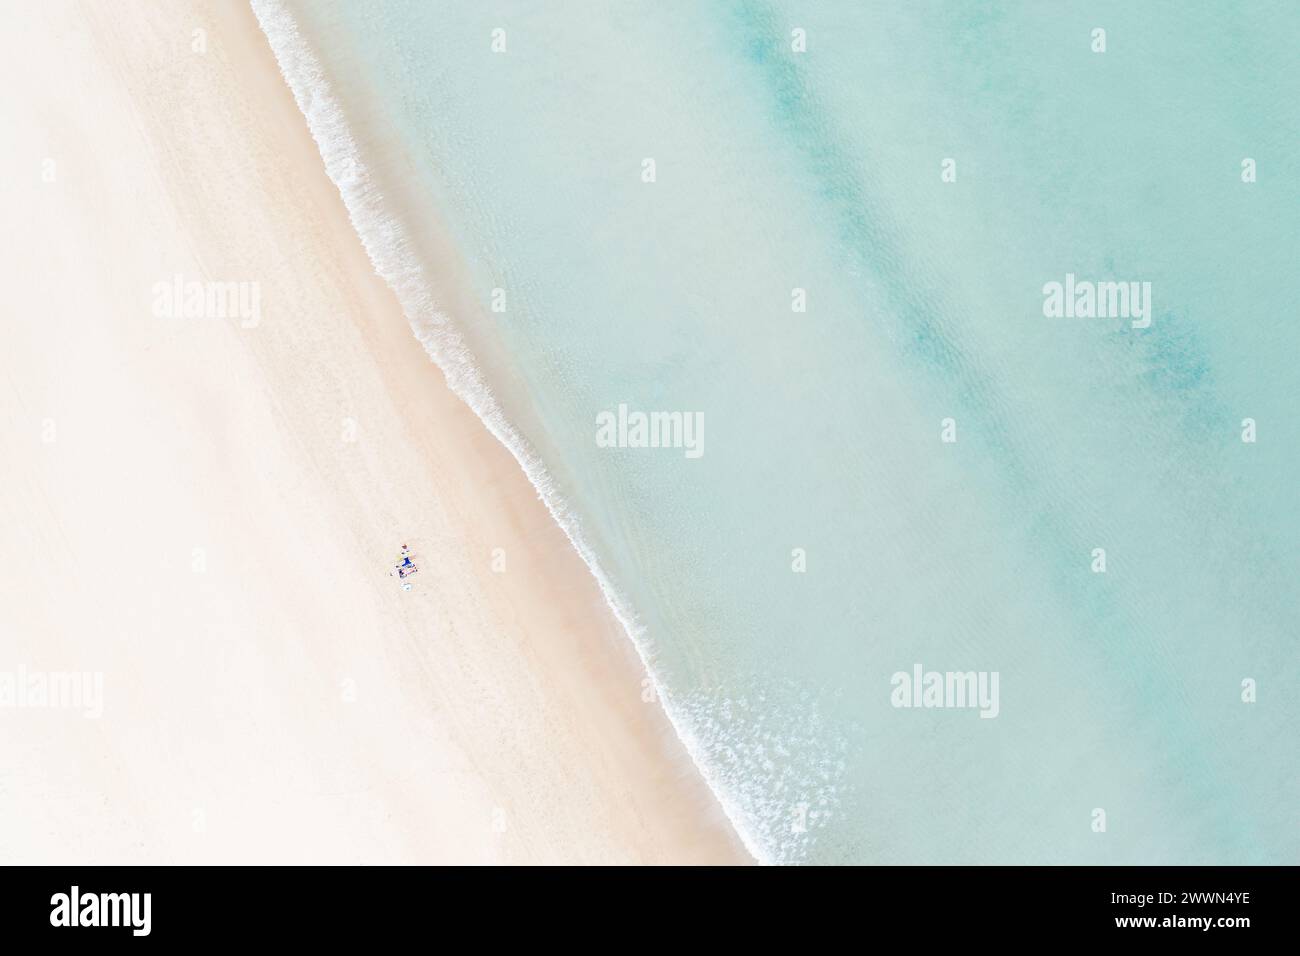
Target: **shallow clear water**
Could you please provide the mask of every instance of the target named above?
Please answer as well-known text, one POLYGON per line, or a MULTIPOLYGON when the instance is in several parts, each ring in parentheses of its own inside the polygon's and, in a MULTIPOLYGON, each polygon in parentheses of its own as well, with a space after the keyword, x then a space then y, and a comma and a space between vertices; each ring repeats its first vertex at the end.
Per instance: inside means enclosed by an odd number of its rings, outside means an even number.
MULTIPOLYGON (((286 3, 348 121, 373 203, 403 225, 408 264, 467 347, 439 359, 473 368, 537 459, 525 460, 600 572, 653 669, 675 722, 746 841, 763 859, 792 862, 1300 863, 1296 622, 1300 527, 1297 511, 1300 201, 1300 8, 1293 4, 1145 5, 777 3, 286 3), (1044 285, 1081 279, 1151 282, 1152 323, 1043 316, 1044 285), (924 669, 999 674, 999 712, 892 706, 891 675, 924 669), (598 447, 596 416, 618 407, 703 414, 703 450, 598 447), (1242 158, 1257 161, 1258 181, 1242 183, 1242 158), (806 53, 791 50, 791 29, 806 30, 806 53), (1093 27, 1106 29, 1106 52, 1092 52, 1093 27), (1257 702, 1242 702, 1242 680, 1257 681, 1257 702), (1257 422, 1257 442, 1241 441, 1244 418, 1257 422), (1106 549, 1106 573, 1093 572, 1095 548, 1106 549), (942 441, 942 420, 955 421, 956 442, 942 441)), ((362 236, 382 245, 384 226, 353 213, 362 236)), ((285 69, 303 103, 308 79, 285 69)))

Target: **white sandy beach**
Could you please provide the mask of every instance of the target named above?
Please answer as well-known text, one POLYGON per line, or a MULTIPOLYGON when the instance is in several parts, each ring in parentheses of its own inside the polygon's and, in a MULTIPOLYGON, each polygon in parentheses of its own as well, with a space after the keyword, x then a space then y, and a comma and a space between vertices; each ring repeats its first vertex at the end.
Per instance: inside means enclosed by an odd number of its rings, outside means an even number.
POLYGON ((366 258, 252 13, 239 2, 4 3, 0 50, 0 269, 5 330, 0 365, 0 673, 102 672, 102 717, 89 718, 76 708, 0 706, 0 863, 282 862, 737 863, 749 860, 657 704, 643 700, 643 669, 589 574, 513 459, 444 384, 366 258), (257 319, 155 316, 155 285, 183 280, 240 282, 257 290, 257 319), (406 593, 388 573, 405 541, 422 569, 406 593))

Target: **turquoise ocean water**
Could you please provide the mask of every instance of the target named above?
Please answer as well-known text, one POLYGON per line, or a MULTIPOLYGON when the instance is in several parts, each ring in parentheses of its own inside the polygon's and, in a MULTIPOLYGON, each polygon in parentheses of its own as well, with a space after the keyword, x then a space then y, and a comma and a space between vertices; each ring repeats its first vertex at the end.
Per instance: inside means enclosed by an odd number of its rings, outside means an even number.
POLYGON ((749 848, 763 861, 830 863, 1300 863, 1300 600, 1300 422, 1300 6, 1292 3, 470 3, 255 1, 254 6, 369 252, 447 377, 518 456, 597 575, 652 670, 674 723, 749 848), (1151 320, 1044 317, 1043 285, 1082 279, 1151 282, 1151 320), (618 408, 702 413, 704 450, 599 447, 595 416, 618 408), (924 670, 998 673, 999 712, 892 706, 892 674, 924 670), (1242 182, 1242 159, 1255 160, 1257 181, 1242 182))

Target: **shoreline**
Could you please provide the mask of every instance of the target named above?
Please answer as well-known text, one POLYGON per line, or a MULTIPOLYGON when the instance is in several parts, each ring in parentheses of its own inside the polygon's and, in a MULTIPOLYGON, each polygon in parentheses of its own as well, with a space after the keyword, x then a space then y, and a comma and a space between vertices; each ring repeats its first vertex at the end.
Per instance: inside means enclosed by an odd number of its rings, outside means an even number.
POLYGON ((393 289, 415 336, 446 377, 449 386, 511 455, 596 582, 607 605, 633 647, 676 736, 751 857, 766 863, 757 839, 747 830, 744 814, 728 800, 726 788, 699 755, 703 752, 684 718, 673 707, 670 696, 653 673, 633 608, 607 575, 595 551, 585 539, 567 501, 561 497, 540 454, 507 415, 483 377, 477 358, 435 296, 419 251, 422 246, 385 207, 384 198, 391 190, 371 178, 345 107, 333 93, 327 70, 319 63, 299 25, 282 0, 251 0, 252 9, 275 57, 277 65, 310 130, 326 172, 346 206, 349 219, 377 274, 393 289))
POLYGON ((502 444, 439 377, 408 331, 392 292, 371 268, 250 10, 215 2, 165 8, 69 6, 38 12, 8 54, 17 136, 10 151, 33 165, 8 171, 17 218, 35 225, 3 251, 20 313, 45 319, 18 331, 6 365, 23 411, 0 434, 24 521, 2 543, 0 566, 25 599, 4 612, 0 662, 93 671, 105 675, 103 720, 32 711, 6 715, 23 725, 0 753, 19 772, 0 798, 6 817, 36 821, 25 834, 7 834, 6 858, 87 862, 751 862, 664 711, 641 702, 643 666, 565 534, 502 444), (150 317, 148 289, 172 276, 251 283, 261 297, 259 324, 150 317), (422 568, 408 594, 386 575, 398 543, 410 541, 422 568), (53 582, 26 558, 34 551, 76 555, 53 582), (49 153, 59 169, 48 190, 32 179, 49 153), (57 421, 57 441, 33 442, 33 424, 57 421), (56 819, 78 819, 78 832, 49 841, 56 819), (75 83, 40 78, 55 68, 74 74, 75 83))

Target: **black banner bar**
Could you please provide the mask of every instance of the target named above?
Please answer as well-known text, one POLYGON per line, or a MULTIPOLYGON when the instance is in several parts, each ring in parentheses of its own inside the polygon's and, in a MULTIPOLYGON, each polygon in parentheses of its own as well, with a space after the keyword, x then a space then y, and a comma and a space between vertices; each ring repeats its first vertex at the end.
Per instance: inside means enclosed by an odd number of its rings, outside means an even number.
POLYGON ((793 933, 835 927, 889 938, 896 931, 921 932, 927 941, 1048 941, 1128 937, 1140 944, 1207 942, 1218 946, 1294 936, 1294 868, 902 868, 671 870, 593 874, 577 869, 551 871, 426 868, 312 868, 14 867, 1 871, 0 923, 6 942, 56 943, 64 936, 81 943, 147 945, 150 940, 214 943, 271 942, 372 945, 378 940, 423 931, 433 947, 460 933, 488 927, 494 940, 522 932, 584 934, 586 921, 629 920, 655 936, 685 925, 729 926, 744 938, 753 932, 793 933))

